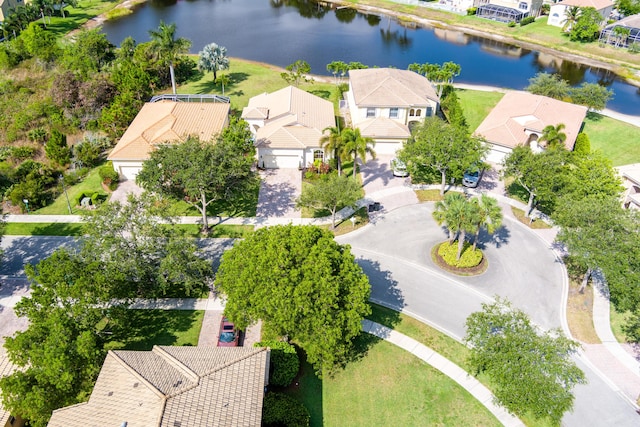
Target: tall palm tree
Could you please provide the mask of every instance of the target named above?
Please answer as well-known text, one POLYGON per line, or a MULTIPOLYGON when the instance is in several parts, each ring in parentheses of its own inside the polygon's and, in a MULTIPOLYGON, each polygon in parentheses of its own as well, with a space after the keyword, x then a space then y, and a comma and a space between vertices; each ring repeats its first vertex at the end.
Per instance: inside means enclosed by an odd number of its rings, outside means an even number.
POLYGON ((353 159, 353 177, 356 178, 356 172, 358 156, 362 157, 363 164, 366 163, 366 155, 369 154, 372 158, 376 159, 376 154, 373 148, 375 144, 372 138, 362 136, 359 128, 346 128, 342 131, 341 135, 344 145, 343 154, 353 159))
POLYGON ((503 218, 501 209, 496 199, 486 195, 487 194, 483 194, 471 200, 476 210, 476 231, 473 244, 473 250, 477 248, 477 243, 481 228, 485 228, 489 234, 493 234, 502 224, 502 220, 503 218))
POLYGON ((433 217, 439 225, 445 224, 449 232, 449 243, 453 244, 457 235, 458 245, 457 259, 459 260, 463 250, 467 232, 472 232, 476 231, 477 218, 477 212, 473 204, 461 193, 447 193, 442 201, 438 201, 435 206, 433 217))
POLYGON ((218 79, 218 82, 221 84, 222 92, 223 97, 225 93, 225 85, 227 85, 231 82, 231 78, 226 74, 221 74, 218 79))
POLYGON ((565 22, 562 28, 563 31, 569 31, 577 21, 580 16, 581 11, 579 6, 572 6, 565 9, 565 22))
POLYGON ((338 175, 341 176, 341 158, 343 154, 344 148, 344 142, 339 127, 335 126, 333 127, 328 127, 323 130, 325 132, 320 140, 321 146, 323 149, 332 152, 334 157, 337 162, 338 175))
POLYGON ((213 72, 214 76, 214 84, 217 80, 217 71, 225 70, 229 68, 229 59, 226 55, 227 51, 226 47, 220 46, 215 43, 210 43, 204 47, 203 51, 199 52, 199 58, 198 67, 202 70, 213 72))
POLYGON ((567 137, 562 131, 565 127, 565 125, 561 123, 555 126, 551 125, 546 126, 543 130, 542 134, 540 138, 541 141, 546 141, 548 147, 554 147, 563 144, 567 137))
POLYGON ((169 66, 173 93, 176 94, 176 88, 174 68, 174 62, 179 55, 187 53, 192 43, 188 39, 175 37, 176 28, 176 24, 174 23, 168 25, 161 21, 157 30, 150 30, 149 34, 151 38, 151 46, 156 55, 157 59, 168 62, 169 66))

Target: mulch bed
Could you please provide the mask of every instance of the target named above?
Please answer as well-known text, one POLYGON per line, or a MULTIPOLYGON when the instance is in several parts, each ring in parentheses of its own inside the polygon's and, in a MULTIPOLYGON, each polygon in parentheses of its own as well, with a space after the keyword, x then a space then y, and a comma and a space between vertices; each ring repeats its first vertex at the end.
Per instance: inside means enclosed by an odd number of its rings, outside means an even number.
POLYGON ((477 266, 473 267, 464 268, 452 266, 447 263, 438 253, 440 245, 448 242, 443 242, 434 246, 431 251, 431 257, 435 264, 440 268, 446 271, 457 275, 464 276, 474 276, 482 274, 487 270, 489 264, 487 259, 483 256, 481 262, 477 266))

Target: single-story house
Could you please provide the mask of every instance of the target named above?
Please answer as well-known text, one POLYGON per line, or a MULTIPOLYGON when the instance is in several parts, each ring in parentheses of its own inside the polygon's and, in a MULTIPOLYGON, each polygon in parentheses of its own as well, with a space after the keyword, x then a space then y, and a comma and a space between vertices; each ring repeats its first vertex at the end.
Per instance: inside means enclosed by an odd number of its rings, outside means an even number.
POLYGON ((551 5, 547 24, 562 28, 566 22, 566 11, 572 7, 577 7, 581 8, 588 7, 592 7, 596 9, 601 16, 603 20, 607 19, 610 15, 613 9, 613 0, 564 0, 551 5))
POLYGON ((143 161, 150 159, 150 154, 159 145, 167 143, 178 143, 184 141, 190 136, 196 136, 205 141, 210 141, 228 125, 229 121, 230 104, 226 102, 188 102, 165 100, 145 103, 142 108, 107 158, 113 162, 113 166, 123 180, 134 179, 142 167, 143 161))
MULTIPOLYGON (((0 395, 0 427, 21 427, 25 425, 25 422, 20 417, 12 415, 11 413, 2 406, 2 399, 0 395)), ((11 375, 16 369, 16 366, 12 364, 6 355, 0 350, 0 378, 11 375)))
POLYGON ((538 144, 538 140, 541 136, 544 128, 550 125, 556 126, 563 123, 566 127, 561 131, 566 135, 565 146, 568 150, 573 150, 577 136, 581 131, 587 112, 587 107, 573 104, 542 96, 520 91, 508 91, 473 133, 477 136, 483 137, 489 145, 490 151, 486 160, 493 163, 501 163, 506 155, 510 153, 515 146, 522 145, 529 145, 535 152, 542 149, 538 144))
POLYGON ((623 200, 623 206, 628 209, 640 209, 640 163, 621 166, 616 168, 619 174, 622 178, 622 182, 625 189, 623 200))
POLYGON ((439 98, 433 85, 427 78, 413 71, 388 68, 349 70, 349 90, 346 95, 353 127, 359 128, 363 136, 372 138, 375 142, 375 151, 380 154, 392 154, 402 148, 403 144, 410 136, 410 126, 436 114, 439 106, 439 98))
POLYGON ((88 401, 53 411, 48 427, 122 426, 132 427, 245 426, 261 426, 263 400, 265 387, 268 383, 269 361, 269 352, 268 348, 238 347, 232 348, 155 346, 151 351, 109 351, 88 401))
POLYGON ((329 101, 292 86, 270 93, 265 93, 252 97, 249 101, 248 106, 243 109, 242 118, 247 121, 256 141, 258 166, 266 168, 300 168, 314 162, 315 159, 325 160, 325 155, 321 141, 322 137, 327 133, 324 129, 336 126, 333 104, 329 101))
POLYGON ((640 47, 640 14, 629 16, 608 25, 601 31, 599 41, 605 43, 621 47, 629 47, 635 44, 640 47), (629 30, 629 34, 625 36, 625 35, 616 34, 616 28, 619 27, 629 30))

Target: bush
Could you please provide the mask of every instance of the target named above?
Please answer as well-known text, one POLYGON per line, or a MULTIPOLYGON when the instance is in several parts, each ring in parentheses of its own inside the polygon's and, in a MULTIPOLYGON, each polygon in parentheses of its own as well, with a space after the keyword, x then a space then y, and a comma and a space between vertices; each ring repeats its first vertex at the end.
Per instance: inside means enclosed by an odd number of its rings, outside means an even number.
POLYGON ((477 11, 477 7, 470 7, 472 8, 468 8, 466 12, 467 15, 470 16, 476 15, 477 11))
POLYGON ((67 144, 67 140, 65 135, 55 130, 53 130, 50 138, 45 147, 46 156, 51 160, 59 165, 66 165, 70 162, 71 154, 71 150, 67 144))
POLYGON ((117 172, 113 168, 112 162, 107 162, 104 166, 100 167, 99 171, 99 175, 102 180, 102 183, 107 186, 111 191, 115 190, 119 181, 119 176, 117 172))
POLYGON ((270 356, 270 385, 285 387, 291 384, 299 371, 300 365, 298 356, 294 346, 284 341, 269 340, 256 343, 254 346, 259 347, 268 347, 271 349, 270 356))
POLYGON ((79 194, 74 198, 74 202, 75 206, 81 205, 81 200, 85 198, 90 198, 92 206, 97 206, 106 201, 108 195, 103 192, 96 192, 86 191, 79 194))
POLYGON ((508 27, 512 27, 511 28, 516 26, 516 22, 515 21, 511 21, 508 23, 508 27))
POLYGON ((349 91, 349 87, 348 83, 341 83, 338 85, 338 89, 340 92, 340 94, 343 94, 349 91))
POLYGON ((458 243, 449 244, 449 242, 443 242, 438 249, 438 255, 450 266, 461 268, 470 268, 479 265, 483 257, 482 252, 478 249, 472 250, 471 245, 467 242, 464 243, 463 249, 460 260, 456 260, 458 247, 458 243))
POLYGON ((632 53, 639 53, 640 51, 640 43, 636 42, 633 43, 628 46, 628 51, 632 53))
POLYGON ((582 132, 578 134, 574 148, 574 153, 581 155, 588 155, 591 151, 590 141, 587 134, 582 132))
POLYGON ((34 142, 45 142, 47 138, 47 132, 44 128, 40 127, 33 129, 28 132, 28 139, 34 142))
POLYGON ((520 26, 525 26, 529 24, 534 22, 535 21, 535 17, 531 16, 523 18, 520 22, 520 26))
POLYGON ((308 411, 304 405, 296 400, 292 397, 281 393, 276 393, 270 392, 265 395, 263 407, 263 415, 262 419, 264 427, 265 426, 308 427, 310 422, 310 416, 308 411))
POLYGON ((31 158, 36 154, 37 150, 35 147, 27 146, 18 146, 16 147, 12 147, 10 151, 10 156, 11 160, 15 161, 19 161, 24 160, 31 158))

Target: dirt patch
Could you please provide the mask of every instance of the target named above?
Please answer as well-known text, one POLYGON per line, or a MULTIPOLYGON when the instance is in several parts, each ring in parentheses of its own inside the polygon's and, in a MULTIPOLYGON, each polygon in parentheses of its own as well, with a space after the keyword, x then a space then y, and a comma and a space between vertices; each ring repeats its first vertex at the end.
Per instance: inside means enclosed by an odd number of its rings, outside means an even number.
POLYGON ((570 279, 568 294, 567 309, 567 319, 572 336, 576 339, 584 343, 593 344, 599 344, 600 342, 595 331, 593 324, 593 291, 589 288, 585 289, 582 293, 578 292, 580 282, 574 279, 570 279))

